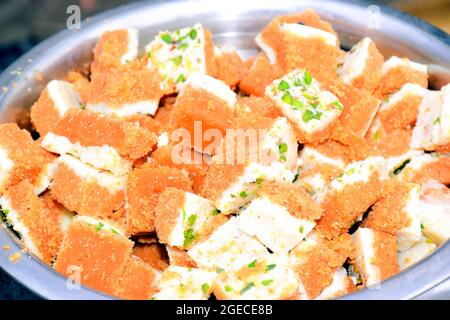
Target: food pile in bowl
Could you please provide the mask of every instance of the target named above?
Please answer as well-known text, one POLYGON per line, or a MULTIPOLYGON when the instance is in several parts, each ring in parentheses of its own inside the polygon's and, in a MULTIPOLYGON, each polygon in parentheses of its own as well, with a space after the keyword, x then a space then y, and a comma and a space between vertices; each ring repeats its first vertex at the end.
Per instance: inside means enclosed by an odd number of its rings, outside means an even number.
POLYGON ((429 255, 450 236, 450 226, 450 85, 443 86, 439 91, 428 90, 427 66, 402 57, 384 57, 370 38, 364 38, 348 51, 341 50, 337 33, 312 10, 276 17, 254 39, 262 52, 244 61, 235 49, 215 46, 210 32, 199 23, 182 29, 161 31, 145 47, 145 55, 139 56, 139 31, 132 29, 106 31, 96 43, 89 74, 71 69, 65 78, 50 81, 30 110, 35 135, 12 123, 0 125, 0 203, 3 220, 18 234, 26 248, 59 273, 112 296, 128 299, 332 299, 379 283, 429 255))

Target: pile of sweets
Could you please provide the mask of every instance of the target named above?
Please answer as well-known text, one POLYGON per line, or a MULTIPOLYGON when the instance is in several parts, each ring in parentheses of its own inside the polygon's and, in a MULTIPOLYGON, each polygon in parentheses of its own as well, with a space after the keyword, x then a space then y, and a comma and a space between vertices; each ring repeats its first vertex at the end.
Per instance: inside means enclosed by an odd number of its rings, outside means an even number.
POLYGON ((450 90, 449 84, 436 91, 428 90, 427 66, 400 57, 384 57, 370 38, 364 38, 348 51, 341 50, 336 32, 311 9, 298 13, 275 17, 254 39, 262 52, 244 61, 235 49, 215 47, 211 33, 200 24, 176 30, 159 32, 145 48, 145 55, 138 56, 139 32, 129 28, 105 32, 96 44, 89 73, 70 71, 64 79, 50 81, 31 110, 31 118, 38 140, 14 124, 0 124, 0 204, 4 221, 19 234, 26 248, 59 273, 68 276, 78 269, 82 284, 123 299, 331 299, 374 285, 425 258, 449 238, 450 232, 450 90), (249 133, 252 150, 241 135, 249 133))

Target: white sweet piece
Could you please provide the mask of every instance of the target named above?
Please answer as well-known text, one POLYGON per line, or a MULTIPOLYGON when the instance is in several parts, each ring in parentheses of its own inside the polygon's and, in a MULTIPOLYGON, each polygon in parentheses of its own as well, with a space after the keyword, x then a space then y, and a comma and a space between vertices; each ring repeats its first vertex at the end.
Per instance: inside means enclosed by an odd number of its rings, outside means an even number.
POLYGON ((139 33, 137 29, 133 29, 129 28, 131 29, 126 29, 128 37, 128 41, 127 45, 128 51, 122 55, 120 59, 122 65, 128 63, 136 58, 138 54, 139 40, 139 33))
POLYGON ((78 158, 83 162, 91 165, 99 169, 108 170, 119 176, 123 175, 130 171, 132 166, 131 162, 122 158, 116 149, 108 145, 100 146, 83 146, 78 143, 72 143, 68 138, 49 132, 45 136, 41 142, 41 146, 48 151, 62 155, 65 154, 69 154, 78 158))
POLYGON ((281 30, 284 32, 288 32, 293 34, 299 37, 306 38, 318 38, 322 40, 326 44, 330 46, 337 46, 337 37, 333 34, 329 32, 320 29, 305 25, 296 23, 281 23, 281 30))
POLYGON ((348 287, 350 279, 347 274, 347 271, 343 268, 339 268, 334 274, 331 284, 324 289, 320 294, 320 295, 315 298, 315 300, 328 300, 333 299, 348 293, 348 287))
POLYGON ((186 191, 184 205, 180 208, 176 222, 171 231, 168 237, 168 245, 176 247, 184 247, 184 243, 185 239, 184 234, 185 230, 192 228, 194 234, 197 234, 207 226, 215 209, 213 205, 206 199, 192 193, 186 191))
POLYGON ((388 110, 409 96, 418 96, 423 98, 427 93, 428 90, 424 88, 417 84, 409 83, 407 83, 403 85, 401 89, 390 96, 388 100, 382 103, 380 107, 379 112, 382 112, 388 110))
POLYGON ((188 252, 189 256, 195 261, 198 267, 214 271, 218 268, 231 271, 237 271, 242 267, 250 263, 255 260, 261 259, 265 257, 269 254, 266 248, 256 240, 244 233, 238 228, 238 224, 236 218, 232 217, 228 222, 222 225, 206 240, 193 246, 188 252))
POLYGON ((237 219, 239 228, 250 236, 254 236, 274 253, 287 253, 305 238, 308 233, 314 228, 315 222, 309 221, 305 219, 300 219, 292 215, 285 207, 273 202, 268 197, 261 197, 253 200, 240 214, 237 219))
POLYGON ((360 227, 353 235, 354 244, 356 249, 357 263, 359 270, 364 276, 366 286, 370 286, 380 282, 380 271, 378 267, 373 264, 375 257, 375 248, 374 244, 375 240, 375 236, 373 230, 368 228, 362 228, 360 227))
POLYGON ((48 94, 61 118, 70 108, 79 108, 81 103, 80 99, 73 86, 73 85, 65 81, 57 80, 51 80, 47 85, 48 94))
POLYGON ((423 229, 423 234, 439 245, 445 242, 450 236, 450 193, 446 186, 432 180, 422 185, 423 193, 421 199, 420 218, 423 229))
POLYGON ((86 224, 93 226, 95 226, 97 231, 104 230, 110 231, 110 232, 121 235, 122 236, 126 236, 126 234, 124 230, 112 223, 107 221, 94 218, 90 216, 78 215, 73 218, 72 222, 80 221, 86 224))
POLYGON ((273 48, 265 42, 262 36, 262 34, 258 34, 258 35, 255 39, 255 41, 259 48, 265 53, 271 64, 275 64, 277 61, 276 53, 275 52, 273 48))
POLYGON ((56 159, 44 165, 39 176, 37 178, 34 184, 35 190, 35 194, 38 195, 44 192, 48 188, 55 173, 57 169, 59 164, 58 159, 56 159))
POLYGON ((410 248, 398 254, 398 262, 401 271, 420 261, 427 257, 430 254, 438 247, 430 240, 424 237, 422 237, 420 241, 416 244, 410 248))
POLYGON ((288 257, 285 255, 280 256, 276 255, 272 255, 265 259, 255 260, 245 266, 238 272, 223 272, 219 274, 216 287, 214 292, 222 299, 245 300, 259 300, 263 299, 267 300, 296 298, 297 294, 298 283, 295 274, 290 266, 288 257))
POLYGON ((400 230, 397 235, 398 237, 398 251, 400 252, 404 251, 408 249, 419 241, 422 237, 420 222, 420 215, 421 207, 420 194, 421 190, 419 185, 415 185, 410 191, 407 197, 406 204, 404 208, 404 211, 409 221, 409 224, 400 230))
POLYGON ((10 174, 13 169, 14 165, 14 163, 9 157, 7 150, 1 147, 0 148, 0 186, 4 185, 8 179, 10 174))
POLYGON ((188 79, 192 74, 199 73, 206 74, 207 70, 206 66, 205 45, 205 36, 203 27, 198 23, 193 26, 184 28, 174 31, 160 32, 153 41, 148 44, 145 49, 149 58, 148 67, 156 69, 162 78, 161 87, 162 91, 178 92, 186 79, 188 79))
POLYGON ((236 94, 222 81, 214 78, 203 73, 195 73, 190 76, 187 80, 183 86, 183 88, 188 86, 205 91, 213 95, 226 102, 227 106, 234 111, 234 106, 236 103, 236 94))
POLYGON ((210 272, 195 268, 188 268, 177 266, 169 266, 162 274, 162 276, 158 284, 158 292, 153 297, 153 299, 160 300, 204 300, 208 299, 215 282, 217 276, 217 272, 210 272))
POLYGON ((369 47, 373 42, 369 37, 365 37, 353 47, 350 51, 346 53, 343 59, 342 64, 338 70, 340 76, 343 81, 347 84, 352 84, 353 80, 361 76, 364 72, 369 56, 369 47))
POLYGON ((427 65, 417 63, 409 60, 410 59, 405 58, 401 58, 394 56, 392 56, 392 57, 385 61, 382 68, 382 75, 384 75, 389 71, 394 68, 399 67, 403 67, 410 68, 417 71, 425 73, 427 73, 427 65))
POLYGON ((86 106, 86 109, 95 112, 108 115, 120 117, 125 117, 134 115, 139 114, 150 115, 154 115, 158 108, 159 100, 145 100, 134 103, 127 103, 123 104, 119 107, 111 107, 103 103, 97 104, 92 104, 88 103, 86 106))
POLYGON ((306 71, 297 69, 274 81, 270 85, 266 87, 265 94, 280 108, 281 112, 303 132, 307 134, 312 134, 322 131, 329 125, 339 117, 344 107, 339 101, 337 97, 329 91, 321 89, 319 83, 306 71))
POLYGON ((344 160, 337 158, 332 158, 325 155, 321 153, 314 148, 310 146, 305 146, 300 153, 300 157, 303 161, 302 170, 306 170, 311 168, 318 164, 324 164, 331 165, 335 167, 343 169, 345 168, 345 164, 344 160))
POLYGON ((84 163, 78 159, 72 156, 68 155, 61 155, 58 159, 60 163, 65 165, 82 180, 88 182, 92 182, 106 189, 113 195, 116 193, 125 189, 126 180, 126 176, 118 177, 108 172, 98 170, 84 163))
POLYGON ((419 112, 416 124, 413 130, 412 136, 410 144, 411 148, 419 149, 432 150, 437 146, 445 145, 450 143, 450 85, 446 85, 439 91, 428 91, 419 107, 419 112))

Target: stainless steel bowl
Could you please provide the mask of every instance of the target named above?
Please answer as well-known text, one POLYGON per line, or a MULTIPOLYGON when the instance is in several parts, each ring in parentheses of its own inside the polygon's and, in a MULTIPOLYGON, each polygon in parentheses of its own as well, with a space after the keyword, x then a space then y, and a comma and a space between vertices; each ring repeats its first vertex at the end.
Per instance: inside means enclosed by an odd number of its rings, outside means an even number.
MULTIPOLYGON (((378 24, 372 22, 377 9, 364 4, 352 2, 283 0, 273 1, 266 0, 250 1, 235 0, 219 1, 188 0, 184 1, 147 1, 121 7, 104 13, 83 23, 80 31, 65 30, 43 42, 18 60, 0 75, 0 88, 7 87, 8 91, 0 94, 0 122, 17 122, 23 127, 29 126, 27 114, 31 105, 49 80, 64 76, 68 70, 82 66, 90 61, 92 48, 99 35, 105 30, 133 26, 141 31, 140 42, 142 48, 159 30, 176 28, 200 22, 212 31, 215 43, 219 45, 230 45, 239 49, 244 56, 256 53, 256 46, 253 39, 259 30, 275 15, 298 11, 308 7, 313 8, 332 24, 339 34, 343 46, 349 47, 364 36, 371 36, 386 56, 394 54, 406 57, 430 65, 431 85, 436 88, 450 81, 450 38, 448 34, 418 19, 386 7, 380 7, 379 29, 371 29, 367 26, 378 24)), ((450 243, 447 242, 425 260, 384 282, 377 289, 366 289, 347 296, 342 299, 403 299, 439 297, 450 298, 450 243)), ((13 264, 7 259, 10 254, 20 249, 20 240, 8 229, 3 224, 0 228, 0 245, 10 245, 12 249, 8 251, 0 250, 0 266, 13 277, 42 297, 52 299, 109 299, 107 295, 85 288, 69 290, 65 279, 34 257, 23 256, 19 262, 13 264)))

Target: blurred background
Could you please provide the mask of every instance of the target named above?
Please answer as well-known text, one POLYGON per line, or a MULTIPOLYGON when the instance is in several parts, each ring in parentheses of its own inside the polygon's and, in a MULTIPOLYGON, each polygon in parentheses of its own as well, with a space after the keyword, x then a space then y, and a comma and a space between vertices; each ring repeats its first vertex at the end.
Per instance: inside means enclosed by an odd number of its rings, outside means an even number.
MULTIPOLYGON (((69 5, 78 5, 81 9, 81 14, 83 20, 98 13, 133 1, 125 0, 10 0, 0 0, 0 72, 20 56, 41 41, 53 34, 65 28, 67 16, 66 10, 69 5)), ((450 0, 386 0, 382 1, 362 1, 368 4, 384 4, 419 17, 449 33, 450 33, 450 0)), ((35 295, 10 278, 0 269, 0 299, 39 299, 35 295)), ((165 0, 152 0, 160 2, 165 0)))

